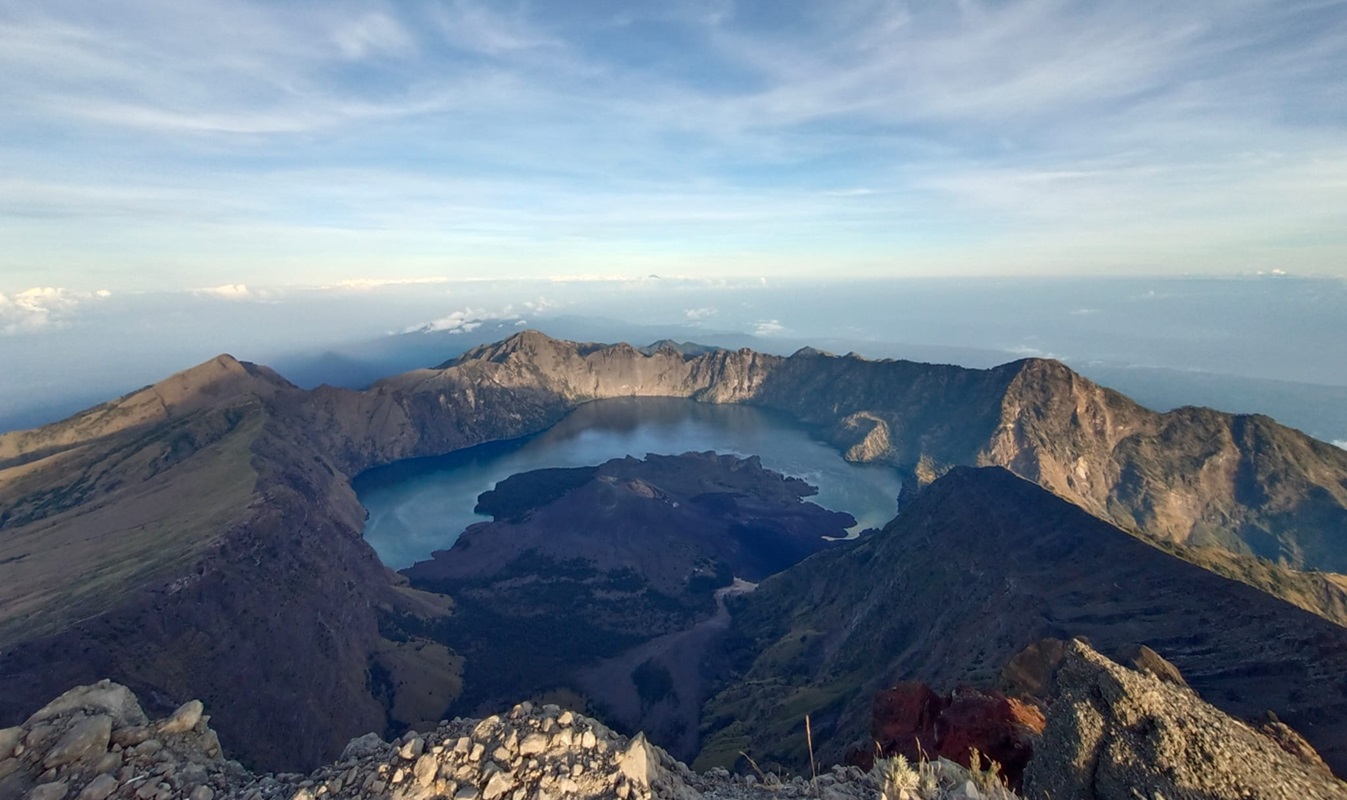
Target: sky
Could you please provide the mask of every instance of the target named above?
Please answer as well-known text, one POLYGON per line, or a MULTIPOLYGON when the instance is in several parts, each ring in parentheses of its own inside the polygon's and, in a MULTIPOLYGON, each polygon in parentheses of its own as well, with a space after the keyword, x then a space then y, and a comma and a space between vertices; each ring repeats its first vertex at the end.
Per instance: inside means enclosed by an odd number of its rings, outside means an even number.
POLYGON ((198 0, 0 0, 0 334, 32 333, 71 309, 128 293, 189 292, 239 300, 287 287, 336 288, 504 278, 659 276, 773 278, 1056 275, 1347 274, 1347 3, 1328 0, 1229 0, 1221 3, 837 0, 833 2, 389 2, 198 0))

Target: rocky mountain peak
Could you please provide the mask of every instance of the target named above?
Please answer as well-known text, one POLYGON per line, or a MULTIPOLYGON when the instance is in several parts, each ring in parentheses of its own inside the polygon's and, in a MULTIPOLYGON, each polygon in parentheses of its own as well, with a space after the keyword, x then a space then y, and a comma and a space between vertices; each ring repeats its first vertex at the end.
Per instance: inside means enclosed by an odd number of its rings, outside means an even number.
POLYGON ((1270 800, 1327 800, 1347 796, 1347 785, 1335 779, 1313 758, 1289 752, 1277 739, 1215 709, 1186 687, 1147 672, 1126 669, 1099 654, 1081 640, 1070 641, 1055 679, 1055 697, 1047 725, 1025 775, 1025 794, 1030 797, 1067 797, 1100 800, 1133 800, 1137 798, 1266 798, 1270 800))
POLYGON ((261 398, 269 398, 286 391, 298 391, 296 387, 267 367, 241 361, 227 354, 222 354, 205 362, 174 374, 156 383, 58 422, 27 431, 18 431, 0 435, 0 468, 9 460, 30 460, 113 435, 179 419, 201 410, 261 398))
POLYGON ((446 362, 437 368, 442 369, 475 361, 488 361, 502 363, 517 355, 528 358, 534 358, 545 351, 576 350, 580 348, 579 344, 555 339, 535 329, 525 329, 499 342, 477 346, 446 362))
POLYGON ((297 388, 269 368, 248 362, 241 361, 228 354, 222 354, 196 366, 175 374, 149 387, 162 399, 165 405, 174 411, 183 412, 242 394, 269 396, 281 390, 297 388))

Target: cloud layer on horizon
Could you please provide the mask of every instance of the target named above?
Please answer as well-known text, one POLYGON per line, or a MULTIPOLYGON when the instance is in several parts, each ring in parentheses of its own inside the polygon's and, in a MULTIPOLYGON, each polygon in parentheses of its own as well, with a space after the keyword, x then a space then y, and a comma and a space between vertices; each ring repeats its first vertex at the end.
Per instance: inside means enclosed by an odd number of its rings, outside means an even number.
POLYGON ((408 2, 296 6, 211 0, 185 5, 162 0, 0 2, 0 175, 0 214, 9 242, 0 265, 9 293, 39 283, 149 290, 279 282, 332 285, 386 270, 400 280, 565 274, 871 274, 1256 271, 1340 273, 1347 237, 1347 94, 1347 3, 1315 0, 1243 0, 1224 7, 1046 0, 942 3, 853 0, 818 6, 755 2, 499 4, 462 0, 429 8, 408 2))
POLYGON ((93 292, 75 291, 64 288, 47 286, 30 288, 8 296, 0 291, 0 335, 7 336, 28 333, 34 333, 60 326, 83 305, 110 297, 111 291, 99 290, 93 292))

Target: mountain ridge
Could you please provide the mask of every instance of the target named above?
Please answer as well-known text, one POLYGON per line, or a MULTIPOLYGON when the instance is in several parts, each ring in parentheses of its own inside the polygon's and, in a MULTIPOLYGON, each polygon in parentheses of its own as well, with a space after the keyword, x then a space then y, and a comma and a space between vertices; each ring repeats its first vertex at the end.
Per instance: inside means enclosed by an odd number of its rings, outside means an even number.
POLYGON ((866 749, 864 722, 871 698, 887 681, 922 680, 941 690, 995 683, 1004 664, 1024 646, 1044 638, 1086 637, 1103 653, 1118 659, 1129 646, 1144 643, 1173 663, 1204 699, 1232 715, 1251 719, 1270 708, 1307 736, 1341 775, 1347 763, 1347 630, 1272 596, 1169 555, 1000 467, 957 467, 925 489, 882 532, 814 556, 770 578, 732 606, 738 673, 706 706, 703 731, 710 736, 696 765, 703 768, 734 760, 740 751, 752 752, 757 762, 799 768, 809 760, 796 734, 808 712, 824 760, 840 760, 848 748, 866 749))
POLYGON ((697 353, 563 342, 526 331, 432 368, 390 377, 362 392, 326 387, 301 391, 268 369, 221 357, 170 378, 162 409, 146 389, 50 426, 0 437, 0 585, 45 585, 59 596, 39 595, 41 608, 18 613, 1 601, 0 718, 14 718, 46 695, 111 674, 153 697, 207 697, 220 711, 220 733, 257 764, 312 764, 361 730, 402 722, 436 713, 396 694, 397 675, 421 675, 414 684, 438 699, 457 693, 456 657, 417 638, 411 618, 449 613, 443 602, 398 585, 360 536, 364 515, 349 479, 371 466, 539 432, 585 401, 613 396, 658 395, 759 405, 788 413, 854 459, 897 465, 915 490, 961 463, 1007 462, 1036 473, 1049 488, 1133 529, 1181 542, 1200 526, 1241 525, 1223 544, 1332 569, 1347 556, 1339 522, 1347 505, 1347 453, 1275 424, 1215 413, 1169 416, 1153 413, 1050 362, 1032 359, 984 370, 803 352, 787 358, 744 350, 697 353), (84 572, 37 559, 54 531, 83 543, 84 572), (275 691, 247 701, 227 691, 252 656, 275 691), (305 676, 279 658, 297 640, 330 654, 319 673, 305 676), (1207 507, 1159 507, 1166 484, 1179 478, 1209 494, 1207 507), (304 753, 286 748, 287 733, 321 728, 304 753), (102 588, 99 606, 66 601, 85 586, 102 588), (1088 455, 1086 483, 1060 440, 1088 455), (336 700, 320 710, 302 699, 316 689, 336 700), (1185 436, 1181 429, 1192 418, 1217 435, 1185 436), (1134 432, 1114 445, 1096 432, 1105 430, 1134 432), (134 565, 137 571, 90 572, 105 564, 134 565), (1032 411, 1039 395, 1052 428, 1032 411), (130 655, 146 650, 158 655, 131 663, 130 655), (118 550, 121 542, 139 543, 133 553, 118 550), (1012 404, 1006 390, 1019 379, 1012 404))

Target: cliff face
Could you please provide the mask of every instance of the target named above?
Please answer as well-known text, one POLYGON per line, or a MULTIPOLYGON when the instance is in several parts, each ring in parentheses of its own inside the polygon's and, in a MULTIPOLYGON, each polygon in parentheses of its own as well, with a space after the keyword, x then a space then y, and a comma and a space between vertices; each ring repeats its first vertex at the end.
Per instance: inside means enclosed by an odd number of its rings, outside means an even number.
POLYGON ((1261 416, 1232 415, 1201 408, 1181 408, 1161 415, 1143 408, 1116 392, 1094 385, 1055 361, 1027 361, 1005 392, 999 427, 973 463, 1002 466, 1067 498, 1100 517, 1165 540, 1199 546, 1216 546, 1293 565, 1337 572, 1347 571, 1347 474, 1347 453, 1261 416))
POLYGON ((1340 774, 1347 765, 1347 630, 1245 585, 1221 577, 1162 552, 1001 468, 958 468, 925 489, 882 532, 812 558, 765 581, 733 608, 735 640, 728 646, 741 668, 704 710, 706 740, 699 767, 732 761, 741 749, 753 753, 760 764, 779 763, 798 769, 809 760, 796 731, 811 712, 815 742, 825 760, 840 759, 847 748, 865 749, 868 705, 879 689, 898 680, 923 680, 944 691, 963 683, 991 685, 1013 653, 1042 638, 1085 636, 1107 655, 1144 643, 1177 666, 1195 690, 1223 711, 1250 719, 1270 709, 1306 735, 1340 774))
POLYGON ((359 535, 364 516, 348 481, 366 467, 542 431, 580 403, 603 397, 653 395, 761 405, 789 413, 856 459, 894 463, 915 490, 960 464, 1002 464, 1109 519, 1175 541, 1213 542, 1324 569, 1347 569, 1347 454, 1263 419, 1192 409, 1157 415, 1048 361, 1025 361, 986 370, 829 356, 807 350, 785 359, 746 351, 681 352, 574 344, 526 332, 440 366, 386 379, 364 392, 297 389, 265 368, 222 357, 60 423, 0 437, 0 722, 17 719, 62 687, 110 674, 169 704, 193 695, 212 700, 225 741, 253 764, 310 766, 355 732, 434 716, 432 706, 456 695, 460 659, 419 640, 417 631, 447 611, 447 602, 397 585, 359 535), (240 671, 273 693, 243 697, 234 692, 240 671), (287 744, 296 731, 329 731, 305 739, 307 751, 287 744))
POLYGON ((764 378, 782 359, 745 350, 735 352, 717 351, 688 358, 669 347, 647 355, 628 345, 600 346, 561 342, 529 330, 499 344, 479 347, 436 369, 418 370, 380 381, 363 393, 322 388, 305 397, 295 399, 292 410, 351 474, 399 459, 439 454, 486 441, 528 435, 550 426, 579 404, 602 398, 643 396, 686 397, 709 402, 743 402, 753 398, 764 378))

